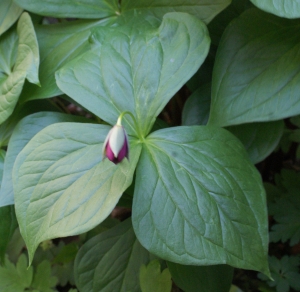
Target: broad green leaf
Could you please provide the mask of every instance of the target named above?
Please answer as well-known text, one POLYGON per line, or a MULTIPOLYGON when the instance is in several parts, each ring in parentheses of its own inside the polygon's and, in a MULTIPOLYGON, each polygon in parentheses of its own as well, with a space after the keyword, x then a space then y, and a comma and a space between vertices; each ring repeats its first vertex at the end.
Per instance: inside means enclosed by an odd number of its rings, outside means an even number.
POLYGON ((60 237, 75 235, 88 231, 104 220, 114 208, 123 192, 131 183, 133 175, 141 149, 140 145, 133 141, 131 145, 130 162, 126 159, 117 165, 106 159, 102 161, 102 146, 110 127, 102 125, 71 123, 59 123, 47 127, 34 136, 19 154, 14 165, 13 174, 16 213, 22 235, 28 248, 30 262, 39 243, 45 240, 60 237))
POLYGON ((71 97, 77 102, 110 124, 114 124, 120 113, 126 110, 131 112, 135 115, 139 129, 135 129, 132 119, 126 116, 123 120, 130 134, 146 135, 151 130, 156 118, 169 100, 196 71, 203 61, 208 51, 209 43, 209 38, 206 26, 201 21, 194 17, 183 13, 169 13, 164 16, 161 26, 157 27, 157 19, 149 18, 133 18, 130 25, 121 25, 111 29, 99 28, 94 34, 95 48, 69 63, 57 72, 56 77, 57 83, 60 89, 71 97))
POLYGON ((168 267, 171 273, 173 281, 177 284, 176 285, 186 292, 228 292, 230 289, 233 276, 233 268, 229 266, 225 265, 201 266, 187 266, 174 263, 168 261, 168 267))
POLYGON ((229 132, 220 128, 205 126, 195 126, 185 127, 181 126, 158 131, 151 134, 145 141, 137 169, 132 215, 133 226, 137 236, 142 245, 152 253, 164 259, 186 265, 207 265, 226 264, 236 267, 261 271, 268 274, 267 258, 268 238, 268 229, 265 194, 260 175, 250 161, 242 144, 229 132))
POLYGON ((66 0, 62 1, 58 0, 49 0, 45 1, 33 0, 14 0, 18 5, 27 10, 31 12, 45 16, 49 16, 67 18, 65 17, 78 18, 87 18, 91 19, 98 18, 103 18, 119 14, 118 0, 80 0, 76 1, 70 0, 66 0))
POLYGON ((21 254, 25 247, 25 244, 23 239, 20 233, 19 228, 16 228, 9 243, 8 244, 6 251, 6 253, 11 261, 15 263, 16 262, 17 262, 21 254))
POLYGON ((146 267, 146 265, 142 265, 140 269, 140 275, 139 273, 140 280, 140 284, 142 292, 170 292, 172 288, 172 283, 171 276, 170 272, 168 268, 164 269, 161 273, 161 268, 159 260, 155 260, 151 261, 146 267))
POLYGON ((34 100, 36 101, 32 101, 22 104, 18 104, 14 110, 12 114, 5 122, 0 125, 0 144, 3 148, 3 146, 7 146, 10 138, 14 129, 20 120, 26 116, 33 113, 43 111, 59 111, 59 108, 55 105, 49 100, 34 100))
POLYGON ((128 292, 140 292, 138 275, 141 264, 147 264, 153 257, 141 246, 136 237, 132 228, 131 220, 129 219, 114 227, 96 236, 83 245, 77 255, 75 262, 75 274, 76 284, 81 292, 109 292, 113 291, 128 292))
POLYGON ((53 288, 52 290, 51 288, 55 287, 57 282, 57 278, 53 276, 52 277, 51 265, 49 261, 45 260, 44 259, 37 267, 37 269, 34 275, 31 287, 38 290, 38 291, 45 292, 53 292, 53 288))
POLYGON ((259 8, 267 12, 269 12, 281 17, 290 18, 299 18, 300 16, 300 1, 298 0, 263 0, 265 1, 257 0, 251 0, 251 2, 259 8))
POLYGON ((273 152, 279 143, 283 133, 284 125, 283 120, 278 121, 265 123, 257 123, 245 124, 234 126, 226 128, 237 137, 242 142, 250 156, 250 160, 255 164, 264 160, 267 156, 273 152))
MULTIPOLYGON (((6 120, 10 116, 14 109, 22 90, 25 79, 32 83, 39 84, 38 75, 39 57, 38 46, 33 26, 30 17, 28 13, 23 13, 18 22, 17 30, 18 36, 18 43, 13 31, 11 31, 11 35, 4 39, 4 43, 9 39, 10 46, 9 50, 13 53, 6 53, 3 55, 9 55, 8 63, 7 61, 0 60, 0 124, 6 120), (17 54, 15 54, 16 47, 17 45, 17 54)), ((8 44, 4 44, 4 50, 8 44)), ((0 47, 2 47, 2 42, 0 42, 0 47)))
POLYGON ((17 226, 17 224, 14 207, 12 206, 6 206, 4 207, 0 207, 0 216, 1 220, 0 229, 0 265, 4 263, 4 257, 8 244, 11 239, 14 232, 17 226))
POLYGON ((164 14, 175 11, 178 12, 184 12, 188 13, 197 17, 206 23, 210 22, 216 15, 224 9, 230 4, 231 0, 209 0, 211 1, 203 0, 192 0, 188 1, 172 0, 138 0, 140 1, 132 0, 123 0, 121 4, 121 11, 126 13, 127 11, 134 10, 138 13, 145 11, 153 13, 157 18, 162 18, 164 14))
MULTIPOLYGON (((7 206, 5 207, 0 207, 0 216, 1 220, 0 227, 0 265, 4 263, 4 257, 6 250, 8 244, 13 234, 13 233, 17 226, 17 222, 16 220, 14 208, 11 206, 7 206)), ((1 149, 0 152, 0 181, 2 178, 4 161, 5 155, 5 151, 1 149)))
POLYGON ((114 18, 106 20, 94 21, 84 21, 82 20, 50 25, 37 25, 35 26, 40 52, 40 64, 39 75, 41 87, 28 83, 25 84, 24 89, 20 97, 21 102, 40 98, 46 98, 56 96, 62 93, 56 85, 54 73, 60 68, 74 58, 80 55, 90 49, 90 45, 88 42, 88 38, 90 34, 90 29, 97 26, 106 25, 113 22, 114 18))
POLYGON ((300 37, 298 33, 300 26, 300 20, 289 20, 276 17, 253 8, 248 10, 230 24, 223 35, 217 54, 212 83, 212 101, 209 125, 225 126, 252 122, 277 120, 296 115, 300 113, 300 101, 299 97, 300 85, 300 77, 299 68, 300 56, 298 52, 300 48, 300 37))
POLYGON ((0 193, 0 206, 4 206, 14 204, 14 195, 12 179, 12 172, 15 161, 17 156, 30 140, 30 139, 40 131, 51 124, 65 122, 87 122, 88 120, 83 118, 65 114, 52 112, 40 112, 28 116, 21 120, 17 125, 14 130, 8 146, 7 154, 4 163, 4 167, 2 183, 0 193))
POLYGON ((212 42, 212 44, 217 45, 218 45, 222 35, 225 29, 232 20, 237 17, 243 12, 253 6, 249 0, 233 0, 231 4, 224 10, 211 21, 208 26, 209 31, 212 42))
POLYGON ((11 27, 19 17, 20 16, 22 12, 22 8, 17 5, 13 0, 1 0, 0 5, 0 35, 1 35, 11 27))
POLYGON ((0 292, 24 292, 30 285, 32 280, 33 272, 32 266, 27 269, 27 262, 26 257, 23 253, 19 258, 16 266, 6 259, 6 265, 2 267, 0 265, 0 292))
MULTIPOLYGON (((237 137, 238 137, 245 147, 249 155, 251 161, 255 164, 266 158, 277 146, 283 133, 284 124, 283 121, 274 121, 276 122, 244 124, 226 128, 237 137)), ((208 119, 210 110, 210 94, 211 96, 210 84, 206 84, 194 92, 185 103, 182 116, 182 121, 183 125, 205 125, 208 119)))
POLYGON ((189 97, 184 106, 182 114, 182 125, 204 125, 207 123, 209 115, 211 99, 211 84, 205 84, 199 88, 189 97))

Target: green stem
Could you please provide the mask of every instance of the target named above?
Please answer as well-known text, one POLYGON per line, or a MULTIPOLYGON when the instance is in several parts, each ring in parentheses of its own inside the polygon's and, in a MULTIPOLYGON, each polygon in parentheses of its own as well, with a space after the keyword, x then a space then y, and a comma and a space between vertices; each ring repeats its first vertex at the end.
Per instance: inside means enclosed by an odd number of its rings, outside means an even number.
POLYGON ((140 129, 139 128, 135 117, 132 113, 128 111, 123 111, 125 112, 122 112, 118 118, 117 123, 118 126, 122 126, 122 119, 126 114, 130 115, 133 121, 134 121, 135 127, 138 133, 139 138, 142 140, 144 139, 143 135, 140 133, 140 129))

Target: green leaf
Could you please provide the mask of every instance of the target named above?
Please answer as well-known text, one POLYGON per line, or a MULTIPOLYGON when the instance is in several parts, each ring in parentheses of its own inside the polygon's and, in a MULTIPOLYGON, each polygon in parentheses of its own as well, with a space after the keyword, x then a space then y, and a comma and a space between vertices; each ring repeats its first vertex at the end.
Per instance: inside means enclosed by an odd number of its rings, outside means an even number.
POLYGON ((300 48, 300 37, 298 33, 300 26, 300 20, 288 20, 279 18, 255 9, 249 9, 231 23, 224 32, 218 51, 214 68, 212 84, 212 101, 209 125, 225 126, 260 121, 269 121, 283 119, 300 113, 300 101, 298 94, 300 87, 300 77, 299 68, 300 56, 298 52, 300 48))
POLYGON ((276 287, 276 291, 281 292, 286 292, 290 291, 290 287, 299 292, 300 286, 300 276, 299 272, 300 256, 289 256, 284 255, 281 259, 277 259, 277 258, 273 256, 269 257, 269 262, 271 274, 274 281, 270 281, 265 275, 259 274, 258 277, 263 280, 268 282, 266 283, 271 287, 276 287))
POLYGON ((0 5, 0 35, 1 35, 11 27, 19 17, 20 16, 22 12, 22 8, 21 8, 12 0, 1 0, 0 5))
POLYGON ((249 0, 233 0, 231 4, 209 23, 208 28, 210 33, 211 41, 212 39, 212 44, 217 45, 219 45, 219 42, 223 33, 225 29, 233 19, 237 17, 243 12, 247 9, 253 6, 249 0))
POLYGON ((141 264, 146 264, 153 258, 148 251, 143 248, 137 240, 132 228, 131 220, 129 219, 120 224, 96 236, 83 245, 79 251, 75 263, 75 274, 76 284, 81 292, 98 292, 96 291, 107 292, 116 291, 125 292, 129 291, 136 292, 140 292, 138 275, 141 264))
POLYGON ((63 264, 68 263, 74 260, 76 255, 78 251, 78 245, 75 243, 70 243, 70 244, 63 246, 61 250, 58 255, 54 258, 53 263, 61 263, 63 264))
MULTIPOLYGON (((15 213, 13 206, 7 206, 5 207, 0 207, 0 216, 1 220, 0 229, 0 265, 4 263, 4 258, 8 244, 17 226, 17 223, 15 213)), ((2 178, 3 168, 5 155, 5 151, 1 149, 0 152, 0 181, 2 178)))
POLYGON ((60 68, 74 58, 89 50, 91 45, 88 42, 88 38, 90 34, 90 29, 96 26, 107 25, 114 21, 114 17, 109 19, 97 21, 75 21, 50 25, 36 25, 35 27, 39 46, 41 63, 40 64, 39 75, 41 87, 39 87, 29 83, 25 83, 24 89, 20 97, 20 101, 25 101, 42 98, 47 98, 59 95, 62 93, 56 85, 54 73, 60 68))
POLYGON ((213 0, 209 1, 203 0, 191 0, 187 2, 182 1, 178 0, 140 0, 139 1, 133 0, 123 0, 121 6, 121 10, 126 13, 128 11, 134 10, 138 13, 142 13, 144 11, 150 12, 158 18, 162 18, 166 13, 175 11, 178 12, 184 12, 188 13, 197 17, 206 23, 210 22, 216 15, 224 9, 230 4, 231 0, 213 0))
POLYGON ((193 94, 189 97, 184 106, 182 114, 182 124, 187 126, 190 125, 204 125, 207 123, 209 115, 211 99, 211 84, 205 84, 193 92, 193 94))
POLYGON ((130 162, 126 159, 117 165, 106 159, 102 161, 102 146, 110 127, 102 125, 71 123, 59 123, 47 127, 36 135, 32 139, 19 154, 14 165, 13 174, 16 213, 22 235, 28 248, 30 262, 39 243, 45 240, 60 237, 75 235, 88 231, 104 220, 110 213, 117 203, 124 190, 131 184, 133 175, 142 146, 131 140, 130 162))
POLYGON ((49 16, 67 18, 65 17, 78 18, 103 18, 119 14, 118 1, 116 0, 80 0, 76 1, 70 0, 64 0, 63 2, 59 0, 49 0, 45 1, 33 0, 14 0, 18 5, 31 12, 45 16, 49 16))
POLYGON ((173 279, 177 286, 181 288, 184 292, 228 292, 231 286, 233 275, 233 268, 229 266, 225 265, 203 266, 187 266, 174 263, 168 261, 168 267, 171 273, 173 279))
POLYGON ((5 207, 0 207, 0 216, 1 220, 0 229, 0 264, 4 264, 4 256, 6 252, 6 249, 11 238, 17 226, 17 223, 14 208, 13 206, 7 206, 5 207))
POLYGON ((52 270, 53 275, 57 277, 58 279, 58 284, 63 287, 67 285, 68 282, 73 285, 75 285, 74 274, 74 263, 72 262, 70 262, 66 264, 53 265, 52 270))
MULTIPOLYGON (((18 22, 17 30, 18 36, 18 42, 13 30, 9 35, 4 38, 4 51, 8 46, 7 42, 9 42, 9 51, 13 53, 0 54, 4 57, 8 55, 8 62, 0 59, 0 123, 4 122, 12 113, 18 100, 20 94, 22 90, 25 79, 32 83, 39 84, 38 75, 39 55, 37 42, 33 26, 30 17, 28 13, 23 13, 18 22), (16 47, 17 45, 17 54, 15 54, 16 47)), ((2 47, 2 42, 0 42, 0 47, 2 47)))
POLYGON ((300 1, 298 0, 263 0, 265 1, 257 0, 251 0, 251 2, 259 8, 267 12, 269 12, 281 17, 290 18, 299 18, 300 16, 300 1))
POLYGON ((267 156, 273 152, 279 143, 283 133, 284 123, 281 119, 280 121, 260 123, 243 124, 241 125, 228 127, 227 129, 237 137, 242 142, 250 156, 250 160, 255 164, 264 160, 267 156))
POLYGON ((209 43, 209 38, 206 26, 198 19, 187 14, 179 13, 169 13, 164 16, 161 26, 157 27, 157 19, 132 17, 131 24, 118 26, 110 29, 100 27, 94 34, 92 39, 95 43, 95 48, 69 63, 57 72, 56 77, 57 83, 60 89, 71 97, 77 102, 110 124, 114 124, 120 113, 126 110, 131 112, 135 115, 139 129, 136 130, 131 117, 124 117, 124 122, 129 133, 145 135, 150 131, 158 115, 170 99, 195 72, 204 60, 208 51, 209 43))
POLYGON ((6 265, 3 267, 0 266, 0 292, 24 292, 24 290, 30 286, 32 280, 33 272, 32 266, 27 269, 27 261, 26 257, 23 253, 19 258, 16 267, 6 258, 6 265))
POLYGON ((235 137, 225 130, 219 128, 204 126, 192 126, 188 127, 176 127, 155 132, 148 137, 143 145, 143 150, 137 168, 135 193, 133 203, 133 224, 137 237, 143 246, 152 253, 164 259, 186 265, 205 265, 228 264, 235 267, 258 270, 268 274, 268 268, 266 259, 268 246, 267 219, 265 194, 259 173, 251 163, 243 146, 235 137))
POLYGON ((300 203, 299 188, 300 174, 292 171, 282 173, 283 179, 282 183, 287 187, 287 191, 283 192, 282 197, 276 197, 273 202, 269 203, 269 214, 272 215, 277 223, 273 225, 270 234, 270 242, 277 242, 281 240, 283 243, 290 239, 290 245, 292 246, 300 242, 300 224, 299 220, 300 214, 300 203), (288 176, 287 181, 284 181, 284 176, 288 176))
POLYGON ((0 192, 0 206, 4 206, 14 204, 14 196, 12 178, 12 174, 13 166, 15 162, 16 158, 20 152, 30 140, 30 139, 40 131, 51 124, 63 122, 79 122, 90 121, 83 118, 65 114, 52 112, 40 112, 26 117, 19 122, 15 128, 12 136, 9 143, 6 158, 4 162, 4 168, 3 175, 2 184, 0 192))
POLYGON ((51 266, 49 261, 45 260, 44 260, 37 266, 37 270, 35 274, 34 275, 31 287, 32 288, 36 289, 41 292, 53 292, 53 289, 50 288, 56 287, 55 286, 57 282, 57 278, 51 275, 51 266))
POLYGON ((31 101, 24 104, 18 104, 14 110, 12 114, 5 122, 0 125, 0 144, 3 148, 3 146, 7 146, 10 138, 14 129, 19 121, 26 116, 33 113, 41 111, 57 111, 60 109, 59 108, 48 100, 47 101, 43 100, 34 100, 36 101, 31 101))
POLYGON ((170 292, 172 288, 172 284, 171 275, 168 269, 169 268, 164 269, 161 273, 161 269, 159 260, 153 260, 146 266, 147 265, 142 265, 140 269, 140 275, 139 273, 140 280, 140 284, 142 292, 170 292))

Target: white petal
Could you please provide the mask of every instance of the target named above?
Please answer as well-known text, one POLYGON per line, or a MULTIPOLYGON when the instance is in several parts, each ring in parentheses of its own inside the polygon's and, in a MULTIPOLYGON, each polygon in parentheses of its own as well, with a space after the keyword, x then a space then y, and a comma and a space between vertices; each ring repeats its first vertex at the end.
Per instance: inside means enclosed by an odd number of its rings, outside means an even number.
POLYGON ((114 153, 115 157, 117 157, 125 142, 125 132, 122 126, 115 125, 112 129, 110 134, 108 142, 113 153, 114 153))

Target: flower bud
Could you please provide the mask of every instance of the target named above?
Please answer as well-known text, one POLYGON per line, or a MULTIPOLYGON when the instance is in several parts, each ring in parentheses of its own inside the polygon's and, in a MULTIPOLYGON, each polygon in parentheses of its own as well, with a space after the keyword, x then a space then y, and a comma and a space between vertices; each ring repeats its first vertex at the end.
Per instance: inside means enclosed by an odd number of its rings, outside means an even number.
POLYGON ((126 132, 123 126, 118 122, 109 132, 104 142, 102 151, 103 159, 106 157, 111 161, 116 164, 117 164, 122 161, 125 157, 128 159, 129 149, 128 137, 126 132))

